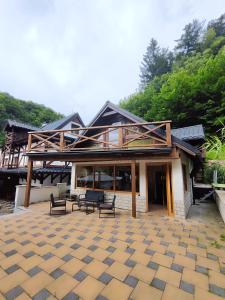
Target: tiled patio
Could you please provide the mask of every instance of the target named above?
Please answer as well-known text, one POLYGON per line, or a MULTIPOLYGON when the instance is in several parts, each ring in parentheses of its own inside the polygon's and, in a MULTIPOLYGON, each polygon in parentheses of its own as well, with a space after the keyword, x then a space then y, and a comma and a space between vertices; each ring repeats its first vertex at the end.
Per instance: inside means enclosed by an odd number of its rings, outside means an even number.
POLYGON ((221 240, 221 235, 225 233, 225 228, 213 205, 203 204, 192 209, 191 218, 186 221, 180 221, 153 213, 149 214, 139 214, 137 219, 132 219, 129 212, 118 210, 116 219, 99 219, 97 214, 86 215, 82 212, 75 212, 56 217, 48 215, 48 203, 31 205, 29 212, 4 217, 0 217, 0 299, 96 299, 100 300, 107 299, 117 300, 130 299, 136 300, 179 299, 214 300, 225 299, 225 241, 221 240))

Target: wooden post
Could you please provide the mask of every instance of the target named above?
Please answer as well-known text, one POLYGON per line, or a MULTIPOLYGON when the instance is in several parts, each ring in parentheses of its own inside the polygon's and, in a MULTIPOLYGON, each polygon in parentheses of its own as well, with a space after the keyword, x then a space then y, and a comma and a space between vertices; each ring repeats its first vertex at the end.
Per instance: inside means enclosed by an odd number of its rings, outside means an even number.
POLYGON ((166 123, 166 136, 167 146, 170 147, 172 146, 171 135, 171 125, 168 121, 168 123, 166 123))
POLYGON ((167 202, 167 206, 168 214, 170 217, 173 213, 172 212, 172 205, 171 200, 172 202, 171 195, 171 188, 170 171, 170 167, 168 162, 166 165, 166 188, 167 202))
POLYGON ((123 142, 123 128, 118 128, 118 142, 119 148, 122 148, 123 142))
POLYGON ((60 135, 60 151, 63 152, 64 148, 64 132, 61 132, 60 135))
POLYGON ((133 162, 132 160, 131 167, 131 171, 132 187, 132 217, 136 218, 136 164, 135 159, 133 162))
POLYGON ((31 186, 32 174, 33 166, 33 162, 30 158, 28 161, 27 179, 27 181, 25 194, 25 198, 24 205, 25 207, 29 207, 30 199, 30 192, 31 186))

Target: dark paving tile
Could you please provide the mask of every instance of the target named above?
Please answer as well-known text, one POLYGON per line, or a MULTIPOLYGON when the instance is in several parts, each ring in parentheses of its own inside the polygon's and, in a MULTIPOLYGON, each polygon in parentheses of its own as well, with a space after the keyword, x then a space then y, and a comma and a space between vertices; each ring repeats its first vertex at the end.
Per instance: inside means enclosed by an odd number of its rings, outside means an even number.
POLYGON ((109 240, 110 242, 115 243, 117 240, 117 238, 113 237, 112 236, 109 240))
POLYGON ((38 248, 39 247, 42 247, 47 244, 45 241, 41 241, 37 243, 38 248))
POLYGON ((16 239, 10 239, 3 242, 7 243, 5 244, 9 244, 16 241, 14 240, 16 239))
POLYGON ((142 242, 147 245, 151 245, 151 241, 150 240, 146 240, 146 239, 142 242))
POLYGON ((107 258, 102 262, 108 265, 109 266, 111 266, 114 262, 114 260, 108 257, 109 258, 107 258))
POLYGON ((82 235, 77 238, 80 240, 84 240, 85 238, 86 237, 82 235))
POLYGON ((218 257, 216 255, 208 253, 207 255, 207 259, 208 258, 212 260, 217 261, 218 259, 218 257))
POLYGON ((110 246, 106 248, 106 251, 113 253, 116 249, 115 247, 111 246, 110 246))
POLYGON ((127 238, 125 241, 125 242, 130 244, 134 242, 134 240, 130 238, 127 238))
POLYGON ((93 238, 94 241, 98 241, 102 240, 102 238, 98 236, 97 236, 93 238))
POLYGON ((225 289, 220 287, 213 284, 209 284, 209 291, 212 293, 225 298, 225 289))
POLYGON ((77 243, 75 243, 71 246, 69 247, 72 248, 74 250, 78 249, 79 247, 80 249, 80 245, 77 243))
POLYGON ((81 260, 87 264, 89 264, 93 259, 93 257, 92 257, 88 255, 86 256, 81 260))
POLYGON ((97 246, 93 244, 94 245, 90 245, 88 248, 89 250, 94 251, 99 247, 97 246))
POLYGON ((51 252, 49 252, 45 254, 41 257, 45 260, 47 260, 54 256, 51 252))
POLYGON ((197 258, 197 255, 190 252, 188 252, 187 251, 186 256, 194 260, 198 259, 197 258))
POLYGON ((19 296, 19 295, 23 293, 23 291, 22 287, 18 286, 14 288, 9 291, 5 294, 5 298, 8 300, 12 300, 19 296))
POLYGON ((154 262, 149 262, 147 266, 148 267, 155 270, 158 270, 159 266, 160 265, 154 262))
POLYGON ((55 248, 59 248, 63 246, 63 243, 59 242, 54 245, 55 248))
POLYGON ((225 268, 220 268, 220 272, 225 275, 225 268))
POLYGON ((195 286, 192 284, 181 280, 180 284, 180 288, 185 291, 189 293, 194 294, 195 290, 195 286))
POLYGON ((151 256, 154 255, 155 251, 151 249, 146 249, 144 253, 151 256))
POLYGON ((165 241, 161 241, 160 244, 167 247, 169 246, 169 243, 165 241))
POLYGON ((64 271, 59 268, 56 269, 50 273, 51 276, 55 279, 56 279, 63 275, 64 273, 64 271))
POLYGON ((94 300, 107 300, 109 299, 101 295, 98 295, 96 299, 94 300))
POLYGON ((82 271, 80 271, 73 276, 73 278, 81 282, 82 281, 88 276, 88 274, 81 270, 82 271))
POLYGON ((6 257, 9 257, 17 253, 18 252, 14 249, 9 251, 5 253, 4 253, 6 257))
POLYGON ((130 247, 127 247, 125 251, 126 252, 132 254, 135 252, 135 249, 130 247))
POLYGON ((206 249, 206 245, 201 243, 197 243, 197 245, 196 246, 203 249, 206 249))
POLYGON ((26 253, 23 255, 26 259, 27 258, 31 257, 36 254, 35 253, 34 251, 30 251, 26 253))
POLYGON ((172 263, 171 268, 173 270, 177 272, 178 272, 182 273, 183 271, 184 266, 183 268, 183 266, 178 264, 172 263))
POLYGON ((175 253, 171 251, 167 251, 166 250, 165 255, 173 258, 175 257, 175 253))
POLYGON ((69 235, 65 235, 61 237, 64 239, 67 239, 71 236, 69 235))
POLYGON ((75 258, 70 254, 68 254, 66 255, 62 258, 65 262, 67 262, 73 258, 75 258))
POLYGON ((136 264, 136 262, 130 259, 128 259, 125 263, 126 266, 133 268, 136 264))
POLYGON ((138 279, 136 277, 128 275, 125 280, 124 283, 125 283, 130 286, 134 288, 135 288, 138 282, 138 279))
POLYGON ((56 234, 52 234, 54 233, 47 235, 48 238, 52 238, 56 236, 56 234))
POLYGON ((15 264, 11 266, 5 270, 7 274, 10 274, 16 271, 20 268, 17 264, 15 264))
POLYGON ((154 278, 151 283, 151 287, 152 286, 163 291, 164 291, 166 284, 166 282, 161 280, 157 278, 154 278))
POLYGON ((107 273, 103 272, 105 273, 102 273, 98 279, 100 281, 105 284, 107 284, 111 281, 113 277, 107 273))
POLYGON ((177 244, 181 247, 187 248, 188 245, 186 244, 188 243, 180 242, 177 244))
POLYGON ((78 295, 73 292, 71 292, 67 294, 62 300, 79 300, 80 299, 78 295))
POLYGON ((39 267, 37 266, 36 266, 34 267, 27 272, 28 275, 32 277, 36 275, 37 274, 43 270, 39 267))
POLYGON ((195 270, 200 273, 208 275, 208 269, 204 267, 196 265, 196 266, 195 270))
POLYGON ((26 245, 32 242, 28 240, 25 240, 21 242, 21 245, 25 246, 26 245))
POLYGON ((51 295, 47 289, 43 289, 37 293, 32 299, 33 300, 45 300, 51 295))

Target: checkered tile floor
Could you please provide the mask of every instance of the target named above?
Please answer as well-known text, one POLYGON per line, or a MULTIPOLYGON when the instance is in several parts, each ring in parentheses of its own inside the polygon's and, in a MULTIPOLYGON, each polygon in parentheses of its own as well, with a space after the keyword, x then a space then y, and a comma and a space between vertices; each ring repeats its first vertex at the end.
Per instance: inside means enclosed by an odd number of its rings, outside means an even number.
MULTIPOLYGON (((120 300, 131 299, 136 300, 179 299, 214 300, 225 299, 225 243, 224 239, 225 227, 216 213, 208 218, 202 218, 201 213, 193 214, 194 217, 186 221, 181 221, 155 214, 139 214, 137 219, 132 219, 129 212, 117 210, 117 217, 113 219, 99 219, 97 213, 88 215, 78 211, 62 216, 48 216, 48 203, 31 205, 30 211, 0 218, 0 299, 66 299, 101 300, 105 299, 120 300)), ((213 204, 208 210, 215 210, 213 204)))

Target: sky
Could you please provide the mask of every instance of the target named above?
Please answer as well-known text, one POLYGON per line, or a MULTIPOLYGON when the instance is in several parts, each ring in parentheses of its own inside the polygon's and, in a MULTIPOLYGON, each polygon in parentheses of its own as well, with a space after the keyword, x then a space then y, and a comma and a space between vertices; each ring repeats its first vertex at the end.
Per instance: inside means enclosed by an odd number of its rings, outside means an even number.
POLYGON ((98 0, 0 0, 0 91, 8 93, 19 99, 30 100, 52 108, 56 111, 66 115, 76 112, 80 114, 85 123, 89 122, 107 100, 111 101, 116 104, 122 99, 137 91, 138 87, 141 61, 151 38, 156 38, 161 46, 173 49, 176 40, 180 37, 183 27, 195 18, 207 21, 218 17, 225 12, 225 0, 98 0))

